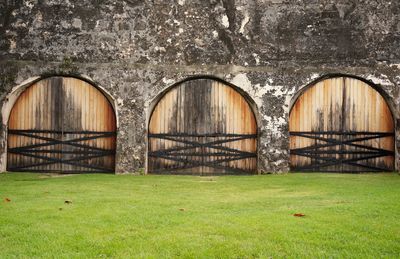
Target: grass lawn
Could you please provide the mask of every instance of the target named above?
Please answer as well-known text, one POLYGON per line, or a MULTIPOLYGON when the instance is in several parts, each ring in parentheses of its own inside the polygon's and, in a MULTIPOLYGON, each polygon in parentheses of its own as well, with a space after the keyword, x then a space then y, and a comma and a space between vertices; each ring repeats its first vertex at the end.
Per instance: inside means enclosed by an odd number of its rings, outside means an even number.
POLYGON ((49 176, 44 174, 9 174, 0 174, 0 258, 26 257, 63 258, 111 257, 122 258, 171 258, 175 257, 192 258, 240 258, 293 257, 376 258, 381 257, 400 258, 400 176, 396 174, 298 174, 251 176, 200 177, 184 176, 79 175, 60 177, 49 176), (294 217, 293 213, 304 213, 306 217, 294 217))

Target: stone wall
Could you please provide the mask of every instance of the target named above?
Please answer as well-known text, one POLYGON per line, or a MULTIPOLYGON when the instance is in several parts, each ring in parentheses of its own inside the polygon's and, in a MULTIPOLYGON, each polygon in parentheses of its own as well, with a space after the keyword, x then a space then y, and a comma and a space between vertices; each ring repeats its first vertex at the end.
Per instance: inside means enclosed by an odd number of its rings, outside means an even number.
MULTIPOLYGON (((89 78, 97 85, 107 90, 116 101, 119 121, 119 128, 117 140, 117 172, 132 172, 145 167, 146 141, 146 130, 149 108, 159 93, 175 83, 188 77, 200 75, 212 75, 231 83, 244 90, 254 101, 257 106, 260 132, 259 153, 259 172, 280 172, 289 170, 288 113, 293 98, 300 89, 322 76, 334 73, 342 73, 361 77, 370 81, 383 90, 393 111, 396 121, 400 119, 400 1, 352 0, 309 0, 305 1, 283 0, 197 0, 162 1, 158 0, 129 0, 121 1, 95 0, 91 1, 53 0, 2 0, 0 5, 0 105, 4 107, 11 90, 29 78, 44 75, 77 75, 89 78)), ((0 152, 4 154, 1 163, 4 171, 4 162, 6 122, 3 118, 0 152)), ((397 147, 400 147, 400 134, 397 134, 397 147)), ((399 167, 399 157, 396 153, 396 161, 399 167)))

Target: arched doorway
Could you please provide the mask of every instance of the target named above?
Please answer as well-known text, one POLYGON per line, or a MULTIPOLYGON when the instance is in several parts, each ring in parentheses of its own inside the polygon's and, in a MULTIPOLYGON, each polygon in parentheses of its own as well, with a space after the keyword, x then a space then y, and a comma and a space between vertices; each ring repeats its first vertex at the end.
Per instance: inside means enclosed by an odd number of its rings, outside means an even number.
POLYGON ((86 172, 93 173, 100 172, 114 172, 115 164, 116 124, 116 118, 114 110, 107 98, 95 87, 85 81, 75 78, 54 76, 37 81, 22 92, 11 110, 8 122, 7 151, 7 171, 49 172, 73 173, 86 172))
POLYGON ((289 126, 290 136, 290 149, 291 171, 348 172, 363 172, 394 171, 394 120, 388 105, 382 95, 368 83, 360 79, 347 76, 338 76, 316 82, 305 89, 297 99, 291 109, 289 126))
POLYGON ((257 125, 255 116, 249 104, 243 96, 231 86, 218 80, 207 78, 199 78, 185 81, 173 87, 165 93, 155 106, 151 114, 148 131, 148 173, 196 174, 205 175, 210 174, 241 173, 255 173, 257 168, 257 125))

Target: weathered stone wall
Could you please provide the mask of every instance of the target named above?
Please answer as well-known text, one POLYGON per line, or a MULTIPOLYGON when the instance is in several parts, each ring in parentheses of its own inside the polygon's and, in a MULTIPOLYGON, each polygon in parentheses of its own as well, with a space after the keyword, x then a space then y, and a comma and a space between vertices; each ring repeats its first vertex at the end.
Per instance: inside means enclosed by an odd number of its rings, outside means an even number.
MULTIPOLYGON (((397 122, 400 117, 400 1, 354 0, 309 0, 305 1, 283 0, 179 0, 175 1, 147 0, 110 1, 106 0, 81 1, 63 0, 0 0, 0 106, 6 104, 7 94, 26 79, 41 75, 58 74, 86 76, 108 91, 116 99, 119 121, 119 130, 117 140, 117 172, 132 172, 145 166, 147 117, 152 102, 160 92, 173 84, 190 76, 203 75, 212 75, 232 83, 247 92, 257 105, 260 132, 259 161, 259 170, 265 172, 287 171, 289 167, 288 156, 288 112, 293 97, 300 89, 319 77, 331 73, 344 73, 365 78, 384 90, 397 122)), ((3 118, 0 152, 4 154, 6 122, 3 118)), ((400 147, 400 134, 397 134, 397 147, 400 147)), ((3 156, 2 165, 4 170, 5 162, 3 156)))

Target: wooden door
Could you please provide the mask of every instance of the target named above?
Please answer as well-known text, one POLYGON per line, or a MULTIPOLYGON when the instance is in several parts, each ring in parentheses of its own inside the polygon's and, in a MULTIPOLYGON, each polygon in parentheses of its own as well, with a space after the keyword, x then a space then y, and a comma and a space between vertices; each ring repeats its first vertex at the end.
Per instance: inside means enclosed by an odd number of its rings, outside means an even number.
POLYGON ((149 122, 148 147, 148 172, 153 173, 198 174, 255 173, 257 165, 257 127, 256 120, 251 108, 243 96, 229 86, 217 81, 209 79, 198 79, 185 82, 173 88, 166 93, 154 108, 149 122))
POLYGON ((388 106, 384 99, 376 90, 366 83, 358 79, 347 77, 336 77, 321 81, 310 87, 297 99, 290 113, 289 131, 290 135, 291 169, 295 171, 348 172, 394 171, 394 123, 392 115, 388 106))
POLYGON ((96 88, 84 81, 70 77, 51 77, 40 81, 27 88, 18 98, 11 111, 8 124, 8 147, 7 170, 12 171, 55 172, 69 172, 73 173, 84 172, 113 172, 115 165, 115 148, 116 120, 113 108, 104 95, 96 88))

